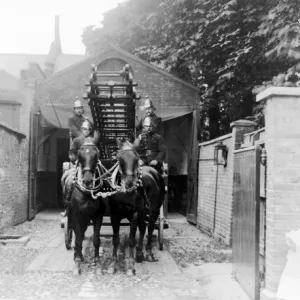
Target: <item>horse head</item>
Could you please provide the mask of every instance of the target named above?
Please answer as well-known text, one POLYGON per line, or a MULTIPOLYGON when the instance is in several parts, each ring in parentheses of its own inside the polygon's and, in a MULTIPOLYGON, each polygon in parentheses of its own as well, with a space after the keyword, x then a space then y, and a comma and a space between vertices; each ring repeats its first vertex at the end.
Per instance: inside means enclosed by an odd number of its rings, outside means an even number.
POLYGON ((117 143, 119 150, 117 156, 117 158, 119 162, 119 170, 121 174, 121 177, 126 189, 130 189, 136 185, 139 179, 139 156, 134 147, 129 141, 122 141, 118 139, 117 138, 117 143))
POLYGON ((93 184, 94 176, 96 170, 97 164, 99 157, 99 151, 97 147, 92 140, 88 140, 83 144, 79 150, 78 156, 78 160, 80 164, 81 168, 82 180, 84 187, 89 188, 93 188, 93 184))

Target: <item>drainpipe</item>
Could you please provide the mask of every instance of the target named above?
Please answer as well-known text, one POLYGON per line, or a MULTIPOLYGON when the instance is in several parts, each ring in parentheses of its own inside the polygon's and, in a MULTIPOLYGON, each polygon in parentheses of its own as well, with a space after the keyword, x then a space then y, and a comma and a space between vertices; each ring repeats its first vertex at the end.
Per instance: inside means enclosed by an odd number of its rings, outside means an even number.
MULTIPOLYGON (((215 196, 214 203, 214 213, 213 224, 213 228, 212 232, 214 235, 216 223, 216 216, 217 202, 217 198, 218 182, 219 167, 218 163, 216 166, 217 166, 216 172, 216 176, 215 193, 214 191, 215 196)), ((203 159, 198 159, 198 161, 214 161, 214 158, 205 158, 203 159)))
POLYGON ((214 207, 214 211, 213 228, 213 236, 215 232, 216 222, 216 217, 217 203, 217 199, 218 183, 218 176, 219 170, 219 166, 217 163, 216 175, 215 192, 214 207))

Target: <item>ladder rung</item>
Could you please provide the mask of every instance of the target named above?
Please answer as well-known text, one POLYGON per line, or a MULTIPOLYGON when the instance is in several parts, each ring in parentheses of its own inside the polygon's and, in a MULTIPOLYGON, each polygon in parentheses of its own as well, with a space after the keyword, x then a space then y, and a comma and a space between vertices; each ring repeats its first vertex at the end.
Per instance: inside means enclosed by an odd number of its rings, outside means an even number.
POLYGON ((125 121, 127 119, 131 119, 131 118, 126 116, 126 118, 124 115, 124 118, 118 118, 114 116, 101 116, 101 119, 104 120, 116 120, 125 121))
POLYGON ((125 102, 123 101, 128 101, 129 103, 130 99, 133 103, 134 98, 131 96, 123 95, 120 94, 116 95, 112 95, 114 96, 106 95, 102 95, 94 96, 92 97, 94 101, 101 101, 101 103, 102 105, 102 102, 106 102, 106 101, 110 104, 119 103, 121 104, 125 102))
MULTIPOLYGON (((115 83, 114 81, 114 84, 110 85, 110 83, 104 83, 92 82, 92 86, 97 87, 114 87, 112 88, 117 87, 135 87, 139 85, 135 82, 129 83, 115 83)), ((90 82, 89 85, 86 86, 91 86, 90 82)))
POLYGON ((99 73, 101 72, 96 72, 96 76, 99 77, 117 77, 122 78, 120 72, 115 72, 117 73, 111 72, 103 72, 99 73))
POLYGON ((102 122, 101 121, 99 122, 101 126, 112 125, 129 125, 127 124, 131 122, 106 122, 108 121, 102 122))
POLYGON ((135 106, 133 102, 132 104, 124 105, 115 105, 113 106, 109 104, 103 105, 97 105, 94 107, 91 108, 95 110, 97 109, 95 108, 106 109, 113 110, 120 109, 118 110, 123 109, 130 109, 130 108, 134 110, 135 108, 135 106))
POLYGON ((105 133, 116 133, 114 134, 121 133, 129 133, 134 130, 130 129, 120 129, 116 130, 108 129, 105 130, 101 129, 104 131, 99 131, 100 136, 103 135, 105 135, 105 133))
POLYGON ((118 113, 112 112, 102 112, 100 113, 92 114, 93 116, 102 118, 107 117, 107 118, 114 117, 119 117, 129 119, 134 119, 134 114, 127 115, 126 113, 122 113, 116 112, 118 113))
POLYGON ((117 126, 119 127, 102 127, 104 126, 98 127, 97 125, 100 135, 103 131, 104 134, 104 132, 108 132, 110 130, 114 130, 115 132, 119 132, 121 130, 125 130, 129 131, 134 130, 130 127, 122 126, 123 127, 117 126))

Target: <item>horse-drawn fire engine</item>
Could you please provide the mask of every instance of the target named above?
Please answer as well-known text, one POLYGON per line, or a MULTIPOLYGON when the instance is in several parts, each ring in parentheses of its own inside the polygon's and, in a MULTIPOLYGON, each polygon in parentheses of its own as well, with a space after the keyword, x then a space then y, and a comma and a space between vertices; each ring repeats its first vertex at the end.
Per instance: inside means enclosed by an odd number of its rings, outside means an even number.
MULTIPOLYGON (((136 103, 140 98, 136 93, 135 87, 138 85, 133 80, 129 65, 125 65, 123 69, 119 72, 111 72, 105 71, 99 72, 95 66, 92 67, 92 71, 89 82, 86 83, 87 91, 83 97, 87 102, 90 108, 93 120, 94 128, 99 134, 99 142, 97 145, 99 152, 99 160, 98 164, 99 172, 97 179, 99 183, 97 187, 93 190, 92 195, 95 198, 100 197, 108 199, 112 194, 117 193, 120 189, 120 179, 119 162, 117 156, 118 148, 116 140, 127 140, 131 142, 135 139, 136 134, 135 130, 136 116, 136 103)), ((71 249, 73 227, 71 223, 70 208, 67 203, 66 213, 62 219, 62 228, 64 228, 66 249, 71 249)), ((159 217, 156 223, 156 229, 158 229, 158 235, 159 249, 163 251, 163 230, 167 227, 164 218, 164 207, 161 205, 159 217)), ((110 223, 104 222, 102 225, 110 226, 110 223)), ((72 142, 70 137, 70 143, 72 142)))

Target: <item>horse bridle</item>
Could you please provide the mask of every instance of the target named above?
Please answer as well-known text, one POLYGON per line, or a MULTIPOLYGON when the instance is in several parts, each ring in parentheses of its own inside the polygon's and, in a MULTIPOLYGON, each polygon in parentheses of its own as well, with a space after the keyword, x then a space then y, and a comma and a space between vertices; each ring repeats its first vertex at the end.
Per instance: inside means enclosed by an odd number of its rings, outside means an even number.
POLYGON ((91 146, 96 150, 97 154, 97 164, 95 170, 94 177, 94 181, 95 183, 98 179, 99 180, 99 184, 96 186, 92 188, 88 188, 81 183, 78 177, 78 172, 81 172, 80 179, 81 177, 85 171, 88 171, 93 172, 92 168, 88 167, 81 168, 78 161, 77 165, 76 180, 75 178, 76 184, 83 192, 93 192, 98 191, 101 187, 103 183, 101 180, 100 175, 100 170, 98 164, 98 162, 100 154, 99 150, 95 144, 91 141, 86 141, 81 147, 81 148, 84 146, 91 146), (97 179, 95 176, 95 174, 98 172, 99 175, 97 179))
POLYGON ((110 182, 112 178, 104 178, 109 174, 113 173, 116 168, 121 175, 124 175, 120 167, 119 160, 120 156, 126 151, 132 151, 139 157, 138 153, 132 148, 124 149, 118 151, 117 159, 118 159, 117 163, 110 169, 106 170, 99 159, 100 154, 99 150, 95 144, 91 141, 87 141, 81 146, 87 145, 92 146, 96 149, 98 158, 96 169, 98 171, 99 177, 96 179, 99 180, 99 185, 93 188, 88 188, 83 185, 78 178, 78 172, 81 172, 81 174, 86 171, 94 171, 89 167, 81 168, 78 161, 77 168, 75 179, 76 184, 80 189, 81 191, 86 192, 90 192, 93 198, 96 199, 100 196, 102 197, 106 197, 120 191, 129 193, 137 190, 137 186, 142 186, 142 169, 140 165, 136 171, 136 174, 126 176, 133 176, 136 178, 135 183, 132 188, 126 188, 123 183, 119 186, 115 185, 114 182, 110 182), (103 180, 106 180, 114 190, 113 192, 99 192, 103 184, 103 180), (102 175, 100 169, 104 169, 104 173, 102 175))
MULTIPOLYGON (((142 182, 141 180, 142 176, 142 169, 139 165, 135 173, 132 175, 123 174, 123 173, 120 166, 119 169, 119 171, 121 175, 127 176, 131 176, 135 178, 135 183, 132 188, 126 188, 124 187, 126 192, 131 192, 137 190, 137 186, 141 186, 142 182)), ((126 149, 119 150, 117 156, 118 161, 120 161, 120 157, 122 156, 124 152, 129 151, 133 151, 136 155, 139 161, 139 154, 132 148, 130 147, 126 149)))

